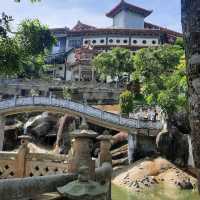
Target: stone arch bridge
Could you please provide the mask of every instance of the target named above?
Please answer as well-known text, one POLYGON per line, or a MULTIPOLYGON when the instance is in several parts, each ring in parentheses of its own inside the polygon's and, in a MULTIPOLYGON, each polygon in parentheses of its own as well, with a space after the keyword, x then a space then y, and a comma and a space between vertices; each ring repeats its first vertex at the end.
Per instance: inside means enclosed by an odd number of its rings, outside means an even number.
POLYGON ((50 97, 22 97, 16 98, 6 100, 0 101, 0 116, 3 117, 15 114, 28 112, 32 112, 45 111, 59 113, 68 113, 76 116, 80 116, 80 117, 84 116, 88 122, 107 128, 119 131, 124 131, 132 133, 148 132, 149 136, 157 134, 157 132, 161 130, 162 126, 161 122, 156 120, 156 122, 144 120, 125 118, 120 116, 120 115, 107 112, 101 110, 91 106, 83 104, 68 100, 58 99, 50 97))

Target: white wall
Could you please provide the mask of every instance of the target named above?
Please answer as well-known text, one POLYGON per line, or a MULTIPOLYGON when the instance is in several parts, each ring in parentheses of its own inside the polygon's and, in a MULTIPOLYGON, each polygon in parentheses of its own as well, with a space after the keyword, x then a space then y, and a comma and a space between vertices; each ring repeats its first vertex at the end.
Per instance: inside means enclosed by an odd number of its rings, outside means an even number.
POLYGON ((84 46, 90 43, 92 45, 99 45, 97 46, 102 45, 106 45, 106 37, 86 37, 88 38, 84 38, 83 41, 83 46, 84 46), (97 43, 93 43, 94 39, 96 42, 97 43), (87 44, 85 43, 87 40, 88 43, 87 44), (102 39, 104 42, 101 42, 102 39))
POLYGON ((116 28, 131 28, 140 29, 144 29, 144 18, 143 16, 129 11, 124 11, 124 10, 120 12, 113 18, 113 27, 116 28))
POLYGON ((108 37, 108 45, 116 45, 125 46, 129 45, 129 37, 108 37), (121 41, 118 43, 117 40, 121 41), (124 42, 126 39, 127 43, 124 42), (113 42, 109 41, 112 40, 113 40, 113 42))
POLYGON ((134 46, 155 46, 159 45, 159 39, 157 38, 150 38, 140 37, 142 38, 136 37, 134 38, 133 36, 131 39, 131 45, 134 46), (146 42, 146 44, 143 43, 144 39, 146 42), (134 43, 134 40, 138 41, 136 42, 138 43, 134 43))
POLYGON ((113 19, 113 27, 116 28, 125 28, 125 11, 122 11, 118 13, 113 19))
POLYGON ((67 58, 67 64, 71 65, 72 64, 76 62, 75 53, 74 51, 71 51, 67 58))

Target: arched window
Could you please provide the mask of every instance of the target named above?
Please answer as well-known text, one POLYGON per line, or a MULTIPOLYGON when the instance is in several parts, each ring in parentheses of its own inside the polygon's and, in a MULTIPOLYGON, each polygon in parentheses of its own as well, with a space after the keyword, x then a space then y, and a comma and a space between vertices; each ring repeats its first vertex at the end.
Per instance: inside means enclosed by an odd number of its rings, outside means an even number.
POLYGON ((143 40, 143 44, 146 44, 148 42, 145 40, 143 40))
POLYGON ((113 43, 113 39, 111 39, 110 38, 109 43, 113 43))
POLYGON ((136 44, 139 42, 137 40, 133 40, 133 43, 136 44))
POLYGON ((119 45, 120 41, 119 38, 118 40, 117 38, 116 43, 118 43, 119 45))
POLYGON ((153 39, 152 44, 156 44, 157 43, 155 39, 154 41, 153 39))

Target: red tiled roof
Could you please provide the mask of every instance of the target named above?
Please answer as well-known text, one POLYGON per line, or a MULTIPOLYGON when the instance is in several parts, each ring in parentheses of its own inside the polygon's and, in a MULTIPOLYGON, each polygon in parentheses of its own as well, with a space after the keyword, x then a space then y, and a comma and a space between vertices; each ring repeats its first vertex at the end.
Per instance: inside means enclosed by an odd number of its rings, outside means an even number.
POLYGON ((72 28, 72 31, 76 31, 89 30, 95 30, 96 28, 96 27, 81 23, 79 20, 76 25, 72 28))
POLYGON ((112 18, 116 15, 121 11, 124 10, 128 10, 139 14, 144 16, 145 17, 149 16, 153 11, 151 10, 147 10, 143 8, 141 8, 139 7, 128 3, 123 0, 121 0, 121 2, 114 8, 109 12, 105 15, 108 17, 112 18))
POLYGON ((99 29, 91 30, 73 31, 71 30, 67 32, 67 35, 70 36, 74 36, 91 35, 112 34, 129 35, 158 35, 160 34, 160 30, 156 29, 120 29, 102 28, 97 28, 99 29))
POLYGON ((162 31, 162 32, 166 32, 166 33, 171 35, 174 36, 179 37, 183 37, 183 34, 169 29, 163 27, 153 24, 146 22, 144 24, 145 29, 158 29, 162 31))

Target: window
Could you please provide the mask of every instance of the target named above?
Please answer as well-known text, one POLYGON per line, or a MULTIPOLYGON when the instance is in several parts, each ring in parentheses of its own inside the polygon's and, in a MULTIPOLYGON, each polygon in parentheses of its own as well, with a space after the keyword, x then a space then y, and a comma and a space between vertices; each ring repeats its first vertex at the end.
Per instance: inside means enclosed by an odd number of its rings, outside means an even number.
POLYGON ((142 41, 144 45, 145 44, 148 42, 145 40, 142 41))
POLYGON ((60 72, 62 69, 63 71, 63 67, 59 67, 60 72))
POLYGON ((83 42, 79 39, 72 39, 74 40, 69 40, 69 47, 77 48, 81 47, 82 43, 83 42))
POLYGON ((104 43, 104 39, 103 39, 99 41, 101 42, 99 43, 104 43))
POLYGON ((128 40, 125 40, 123 41, 125 45, 126 44, 128 43, 128 40))
POLYGON ((157 43, 155 39, 154 41, 153 39, 152 44, 156 44, 157 43))
POLYGON ((90 42, 87 40, 86 39, 84 43, 87 44, 90 42))
POLYGON ((137 40, 133 40, 133 43, 136 44, 139 42, 137 40))
POLYGON ((57 41, 55 45, 55 47, 60 47, 60 41, 57 41))
POLYGON ((111 39, 110 38, 109 43, 113 43, 113 39, 111 39))
POLYGON ((95 44, 96 44, 96 40, 93 40, 92 43, 95 44))
POLYGON ((120 40, 118 39, 117 38, 116 43, 120 43, 120 40))

